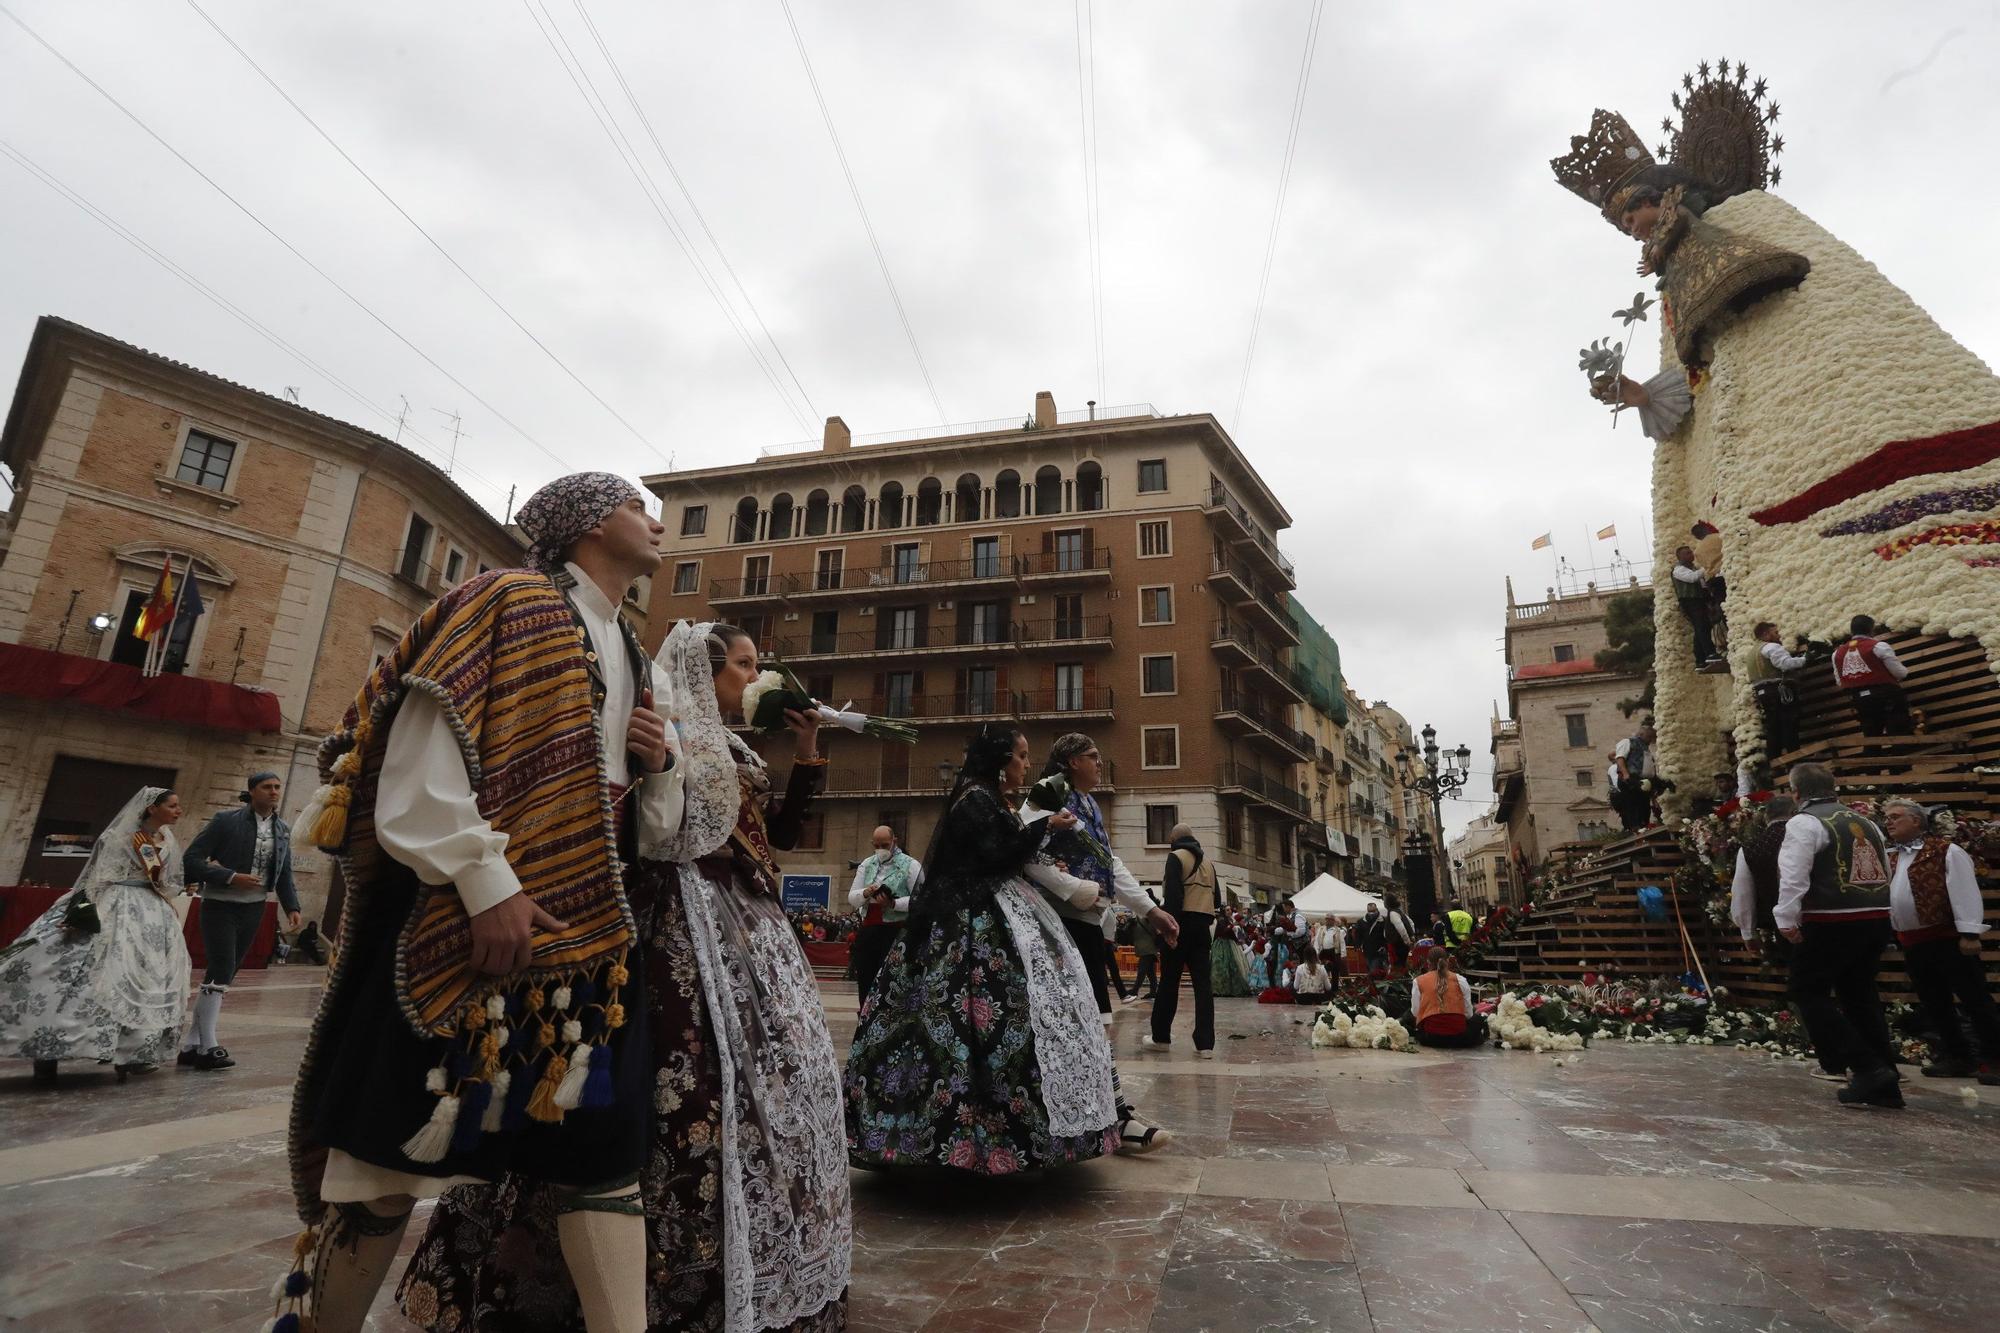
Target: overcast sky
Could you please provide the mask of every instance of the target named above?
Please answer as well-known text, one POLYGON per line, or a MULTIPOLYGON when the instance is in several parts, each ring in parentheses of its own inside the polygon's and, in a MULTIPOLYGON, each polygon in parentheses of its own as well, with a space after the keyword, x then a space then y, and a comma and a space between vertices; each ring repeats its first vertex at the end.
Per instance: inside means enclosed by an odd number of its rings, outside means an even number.
MULTIPOLYGON (((1301 597, 1338 639, 1353 687, 1476 751, 1477 795, 1447 814, 1454 825, 1485 806, 1487 718, 1506 690, 1500 648, 1505 575, 1532 601, 1552 582, 1553 560, 1528 546, 1543 531, 1579 566, 1642 553, 1649 492, 1647 442, 1587 400, 1575 354, 1636 291, 1635 250, 1552 180, 1548 165, 1599 104, 1623 112, 1652 143, 1680 75, 1702 59, 1746 60, 1780 101, 1785 196, 1863 252, 1990 364, 2000 350, 1993 258, 2000 4, 1682 3, 1667 11, 1546 4, 1328 4, 1317 47, 1253 371, 1240 417, 1235 408, 1311 4, 1102 0, 1092 8, 1105 367, 1098 392, 1073 4, 792 1, 797 23, 948 421, 1025 417, 1035 394, 1217 414, 1291 509, 1301 597)), ((424 355, 358 308, 1 15, 0 137, 368 400, 372 408, 217 307, 0 154, 0 366, 18 366, 37 316, 49 312, 381 431, 407 396, 420 449, 441 460, 453 410, 463 415, 457 477, 492 508, 573 465, 641 472, 724 464, 818 434, 818 419, 839 413, 860 436, 940 421, 842 176, 779 0, 703 5, 583 1, 756 313, 751 315, 602 58, 574 0, 434 0, 316 6, 201 0, 207 13, 489 291, 635 429, 621 425, 396 214, 185 2, 0 1, 424 355), (550 21, 574 50, 784 387, 764 375, 551 51, 550 21)), ((1650 326, 1634 367, 1653 368, 1650 326)))

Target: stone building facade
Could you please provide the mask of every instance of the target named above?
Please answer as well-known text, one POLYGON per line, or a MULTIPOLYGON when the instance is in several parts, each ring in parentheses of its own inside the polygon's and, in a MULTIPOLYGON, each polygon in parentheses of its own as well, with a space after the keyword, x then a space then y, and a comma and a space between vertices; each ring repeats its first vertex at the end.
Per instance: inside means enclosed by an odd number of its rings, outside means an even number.
POLYGON ((1495 820, 1507 830, 1509 850, 1521 862, 1535 867, 1560 845, 1597 838, 1619 827, 1610 805, 1607 773, 1614 744, 1637 729, 1640 718, 1622 713, 1618 702, 1638 697, 1646 687, 1644 675, 1600 671, 1594 657, 1609 644, 1602 622, 1612 597, 1643 587, 1635 577, 1626 588, 1601 589, 1592 584, 1580 593, 1558 595, 1553 588, 1545 602, 1518 603, 1508 581, 1504 653, 1508 668, 1508 718, 1495 720, 1489 744, 1494 763, 1495 820))
POLYGON ((1512 872, 1506 828, 1488 812, 1475 817, 1450 845, 1453 875, 1459 898, 1467 910, 1482 918, 1493 907, 1501 904, 1518 905, 1521 900, 1512 872))
MULTIPOLYGON (((76 851, 141 784, 172 785, 189 807, 187 834, 212 812, 234 807, 248 772, 270 767, 286 778, 285 813, 297 812, 317 784, 315 753, 373 664, 442 590, 482 569, 519 563, 521 544, 442 472, 384 437, 59 319, 43 317, 33 335, 0 442, 16 491, 0 537, 0 883, 70 883, 81 863, 76 851), (147 675, 147 646, 130 629, 168 562, 178 587, 191 571, 206 610, 183 637, 182 669, 147 675)), ((307 915, 315 915, 326 891, 326 859, 302 856, 297 867, 307 915)))
MULTIPOLYGON (((1293 659, 1301 628, 1286 604, 1296 573, 1276 542, 1291 515, 1212 415, 1060 413, 1044 393, 1026 422, 882 443, 856 442, 840 418, 829 419, 821 448, 645 479, 663 504, 668 556, 651 594, 653 623, 721 617, 751 631, 765 654, 783 658, 818 697, 909 720, 922 736, 913 749, 850 735, 825 736, 829 783, 804 847, 783 857, 788 875, 829 877, 836 907, 875 825, 887 823, 921 856, 968 735, 988 717, 1019 722, 1038 760, 1063 732, 1090 733, 1111 765, 1104 801, 1115 850, 1143 880, 1159 880, 1173 823, 1187 822, 1216 857, 1221 881, 1241 898, 1269 899, 1298 885, 1299 828, 1313 816, 1304 781, 1321 750, 1300 717, 1311 687, 1293 659)), ((772 740, 769 751, 782 766, 785 741, 772 740)))

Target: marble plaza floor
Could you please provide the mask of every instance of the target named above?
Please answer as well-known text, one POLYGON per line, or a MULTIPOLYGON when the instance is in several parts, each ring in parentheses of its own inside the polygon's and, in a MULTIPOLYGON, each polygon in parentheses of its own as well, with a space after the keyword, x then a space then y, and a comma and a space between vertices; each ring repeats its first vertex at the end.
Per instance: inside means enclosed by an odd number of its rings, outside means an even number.
MULTIPOLYGON (((1549 1056, 1486 1051, 1413 1054, 1309 1050, 1301 1011, 1221 1001, 1218 1059, 1140 1053, 1145 1004, 1122 1007, 1114 1032, 1127 1093, 1179 1137, 1151 1158, 1097 1162, 1043 1179, 984 1183, 856 1173, 855 1330, 1144 1330, 1251 1329, 1963 1330, 1994 1326, 2000 1290, 2000 1088, 1968 1105, 1959 1089, 1913 1077, 1905 1113, 1845 1111, 1801 1065, 1715 1049, 1599 1047, 1558 1067, 1549 1056)), ((0 1068, 0 1324, 25 1330, 249 1330, 259 1327, 295 1231, 281 1152, 290 1075, 322 974, 294 966, 252 976, 232 992, 222 1027, 240 1067, 217 1075, 167 1070, 121 1087, 95 1068, 66 1066, 58 1090, 32 1088, 24 1064, 0 1068)), ((825 985, 829 1021, 843 1050, 855 1022, 850 986, 825 985)), ((372 1327, 406 1329, 385 1295, 372 1327)))

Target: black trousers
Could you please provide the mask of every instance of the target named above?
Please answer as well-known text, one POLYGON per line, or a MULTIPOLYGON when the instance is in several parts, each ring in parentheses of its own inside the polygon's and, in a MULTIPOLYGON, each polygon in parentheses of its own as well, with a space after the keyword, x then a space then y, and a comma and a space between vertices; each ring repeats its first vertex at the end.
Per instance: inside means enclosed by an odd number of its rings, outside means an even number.
POLYGON ((1107 978, 1121 1000, 1127 998, 1128 993, 1117 957, 1117 943, 1105 938, 1102 942, 1102 955, 1107 978))
POLYGON ((1467 1017, 1467 1025, 1464 1032, 1454 1035, 1440 1035, 1429 1033, 1421 1028, 1416 1028, 1413 1034, 1416 1042, 1423 1046, 1441 1048, 1467 1048, 1483 1045, 1489 1036, 1487 1022, 1484 1016, 1472 1015, 1467 1017))
POLYGON ((1987 987, 1983 958, 1963 953, 1956 938, 1905 945, 1903 950, 1911 981, 1927 1019, 1936 1027, 1949 1055, 1962 1059, 1976 1054, 1967 1041, 1961 1017, 1971 1025, 1978 1044, 1977 1056, 1983 1063, 2000 1064, 2000 1018, 1987 987))
POLYGON ((1851 701, 1863 734, 1871 736, 1910 735, 1913 727, 1907 695, 1899 684, 1892 683, 1850 691, 1851 701))
POLYGON ((1063 923, 1081 955, 1086 974, 1090 980, 1094 996, 1101 1014, 1110 1014, 1112 1010, 1105 958, 1107 947, 1103 938, 1101 925, 1095 922, 1086 922, 1063 917, 1063 923))
POLYGON ((1876 984, 1880 960, 1891 936, 1887 921, 1805 921, 1802 926, 1803 937, 1793 952, 1788 993, 1817 1050, 1822 1066, 1833 1072, 1850 1071, 1858 1075, 1894 1068, 1895 1051, 1876 984))
POLYGON ((205 956, 204 984, 226 986, 231 984, 253 944, 261 926, 265 908, 265 902, 232 902, 203 898, 200 910, 200 926, 205 956))
POLYGON ((885 923, 860 927, 854 936, 850 951, 850 960, 859 999, 865 1000, 870 993, 877 975, 895 941, 899 938, 903 928, 900 923, 885 923))
POLYGON ((1635 784, 1629 786, 1622 784, 1614 794, 1613 805, 1620 817, 1623 830, 1630 832, 1642 830, 1651 822, 1651 796, 1635 784))
POLYGON ((1182 970, 1188 970, 1194 994, 1195 1016, 1193 1039, 1196 1050, 1212 1050, 1215 1043, 1213 981, 1210 958, 1212 916, 1206 914, 1174 913, 1180 932, 1175 946, 1163 954, 1162 973, 1151 1012, 1152 1036, 1156 1042, 1169 1043, 1178 1006, 1182 970))
POLYGON ((1143 986, 1147 996, 1155 994, 1158 986, 1157 973, 1157 953, 1139 953, 1137 957, 1137 969, 1134 990, 1143 986))
POLYGON ((1768 680, 1757 683, 1752 689, 1760 712, 1767 741, 1767 758, 1774 761, 1778 756, 1796 749, 1799 743, 1799 709, 1795 687, 1787 682, 1768 680))
POLYGON ((1692 647, 1696 666, 1700 666, 1716 656, 1708 607, 1705 603, 1682 602, 1679 609, 1692 628, 1692 647))

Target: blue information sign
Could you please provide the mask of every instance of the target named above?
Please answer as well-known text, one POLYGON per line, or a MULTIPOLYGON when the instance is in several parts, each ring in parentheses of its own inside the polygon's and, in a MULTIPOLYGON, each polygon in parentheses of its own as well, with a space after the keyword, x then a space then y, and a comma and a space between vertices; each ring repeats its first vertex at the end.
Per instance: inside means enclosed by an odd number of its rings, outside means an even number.
POLYGON ((784 908, 788 910, 808 908, 826 909, 829 904, 832 881, 830 876, 818 875, 784 874, 781 880, 781 898, 784 908))

